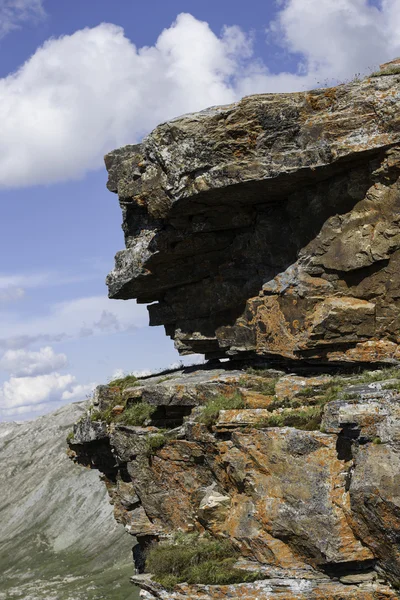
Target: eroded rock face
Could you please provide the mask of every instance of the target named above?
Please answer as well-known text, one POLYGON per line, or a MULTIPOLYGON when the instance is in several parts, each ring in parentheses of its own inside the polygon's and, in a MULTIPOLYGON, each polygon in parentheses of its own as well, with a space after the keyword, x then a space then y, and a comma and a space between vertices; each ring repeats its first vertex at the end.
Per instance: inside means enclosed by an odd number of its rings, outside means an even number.
POLYGON ((400 290, 400 119, 399 115, 400 75, 384 75, 333 88, 293 94, 267 94, 248 97, 234 104, 179 118, 156 128, 139 146, 127 146, 106 156, 110 190, 118 193, 123 213, 126 250, 117 254, 115 270, 108 277, 110 297, 149 303, 151 325, 164 325, 181 353, 201 352, 210 357, 253 355, 324 362, 378 362, 399 360, 400 290))
POLYGON ((152 405, 155 411, 142 426, 127 425, 119 415, 109 423, 87 421, 76 426, 71 446, 86 465, 89 454, 93 456, 92 464, 104 471, 116 518, 138 541, 136 565, 140 573, 145 567, 145 553, 152 543, 172 538, 175 532, 208 534, 217 539, 228 539, 238 552, 240 569, 258 572, 257 582, 231 585, 176 585, 173 591, 167 591, 146 573, 131 579, 142 588, 141 597, 149 599, 158 598, 170 600, 236 598, 267 600, 282 598, 297 600, 331 599, 378 600, 399 598, 397 590, 400 584, 400 558, 398 547, 400 524, 399 452, 400 448, 400 371, 394 369, 364 374, 348 374, 341 377, 303 372, 301 376, 268 369, 235 370, 228 363, 226 369, 194 368, 136 381, 136 385, 124 389, 101 387, 95 398, 96 406, 103 402, 103 410, 122 400, 125 412, 140 402, 152 405), (218 411, 214 421, 207 424, 202 420, 203 408, 222 396, 242 395, 242 408, 218 411), (323 412, 322 425, 314 421, 297 421, 303 429, 285 426, 271 426, 268 418, 297 414, 299 419, 308 409, 319 406, 323 412), (106 433, 113 472, 106 472, 104 456, 98 453, 106 433), (156 446, 148 445, 154 435, 162 436, 162 443, 156 446))

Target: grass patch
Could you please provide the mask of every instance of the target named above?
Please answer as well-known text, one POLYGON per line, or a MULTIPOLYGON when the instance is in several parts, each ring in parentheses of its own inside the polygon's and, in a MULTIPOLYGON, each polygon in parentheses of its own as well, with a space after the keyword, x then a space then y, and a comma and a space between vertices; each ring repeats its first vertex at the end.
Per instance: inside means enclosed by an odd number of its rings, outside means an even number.
POLYGON ((70 442, 74 437, 74 432, 72 431, 70 431, 67 436, 66 438, 67 442, 70 442))
POLYGON ((230 396, 226 396, 221 394, 209 400, 203 408, 199 418, 199 421, 209 427, 216 423, 220 410, 224 410, 241 409, 245 408, 245 402, 240 392, 236 392, 230 396))
POLYGON ((374 77, 385 76, 389 75, 400 74, 400 66, 399 64, 397 65, 393 65, 386 68, 382 70, 374 72, 370 75, 370 77, 374 77))
POLYGON ((294 427, 301 430, 318 430, 320 426, 322 418, 323 406, 311 406, 298 409, 285 409, 279 413, 272 414, 258 423, 257 427, 261 428, 266 427, 294 427))
POLYGON ((170 542, 162 542, 150 549, 146 559, 146 570, 153 574, 155 580, 169 590, 173 589, 176 584, 186 582, 190 584, 221 585, 258 580, 259 574, 240 570, 234 567, 238 555, 230 543, 225 540, 221 541, 206 537, 201 538, 196 534, 187 534, 179 536, 170 542))
POLYGON ((386 379, 400 379, 400 367, 390 367, 384 369, 368 372, 360 376, 356 379, 355 383, 359 384, 364 383, 369 383, 382 381, 386 379))
POLYGON ((144 402, 140 402, 135 404, 134 404, 125 409, 123 413, 117 416, 115 419, 116 422, 122 424, 136 426, 143 426, 148 419, 152 416, 156 409, 156 407, 144 402))
POLYGON ((126 388, 132 386, 138 385, 137 377, 131 374, 126 376, 125 377, 112 380, 108 383, 108 386, 112 388, 114 387, 118 388, 122 391, 126 388))
POLYGON ((167 442, 166 436, 162 433, 158 433, 153 435, 149 435, 146 440, 146 455, 150 456, 154 455, 158 449, 162 448, 167 442))

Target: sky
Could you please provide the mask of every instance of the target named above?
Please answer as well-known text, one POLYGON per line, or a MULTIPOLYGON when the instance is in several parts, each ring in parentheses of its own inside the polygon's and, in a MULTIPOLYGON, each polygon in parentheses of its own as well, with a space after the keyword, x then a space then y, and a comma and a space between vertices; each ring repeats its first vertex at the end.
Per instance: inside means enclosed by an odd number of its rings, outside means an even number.
MULTIPOLYGON (((249 0, 237 3, 230 0, 151 0, 143 3, 132 0, 0 0, 0 287, 0 420, 25 420, 50 411, 63 404, 88 397, 96 385, 123 374, 153 371, 178 363, 180 359, 162 327, 149 328, 146 307, 131 301, 108 300, 104 279, 113 266, 114 254, 124 247, 118 198, 107 190, 103 154, 123 145, 137 143, 159 123, 178 115, 237 100, 246 94, 299 91, 351 80, 400 55, 400 2, 396 0, 249 0)), ((186 363, 203 360, 200 356, 185 358, 186 363)))

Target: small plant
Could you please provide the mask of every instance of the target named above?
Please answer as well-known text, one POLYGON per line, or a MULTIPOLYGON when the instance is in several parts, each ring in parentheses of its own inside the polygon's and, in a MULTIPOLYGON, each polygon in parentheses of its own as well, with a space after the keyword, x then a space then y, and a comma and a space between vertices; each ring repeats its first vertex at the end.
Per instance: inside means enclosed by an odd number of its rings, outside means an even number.
POLYGON ((74 432, 72 431, 70 431, 67 436, 66 440, 68 441, 66 442, 70 442, 73 438, 74 440, 74 432))
POLYGON ((315 430, 319 429, 322 418, 323 407, 319 406, 310 406, 299 409, 284 409, 281 413, 276 413, 260 421, 256 426, 260 428, 269 427, 294 427, 301 430, 315 430))
POLYGON ((107 385, 111 388, 118 388, 122 391, 128 387, 138 385, 137 377, 132 374, 131 374, 121 378, 115 379, 110 381, 107 385))
POLYGON ((389 66, 388 67, 382 70, 373 72, 370 76, 371 77, 376 77, 392 75, 396 74, 400 74, 400 64, 389 66))
POLYGON ((146 452, 148 456, 154 455, 158 449, 162 448, 167 442, 166 436, 162 433, 158 433, 153 435, 149 435, 146 440, 146 452))
POLYGON ((176 584, 186 582, 192 584, 203 584, 207 585, 226 584, 253 581, 259 577, 259 573, 242 571, 234 566, 238 555, 228 540, 219 541, 208 537, 201 538, 196 534, 182 534, 171 542, 162 542, 150 548, 146 560, 146 570, 153 574, 154 579, 170 591, 176 584))
POLYGON ((396 381, 398 382, 392 382, 384 385, 383 388, 385 390, 394 390, 399 392, 400 390, 400 381, 396 381))
POLYGON ((242 409, 246 406, 242 395, 238 392, 236 392, 230 396, 226 396, 221 394, 209 400, 205 406, 202 409, 199 420, 208 427, 210 427, 215 424, 218 418, 220 410, 225 410, 242 409))
POLYGON ((382 441, 380 437, 375 437, 373 440, 373 444, 378 445, 382 444, 382 441))
POLYGON ((140 402, 130 406, 124 410, 124 412, 116 417, 115 421, 121 424, 136 426, 143 426, 145 423, 152 415, 155 411, 156 407, 144 402, 140 402))
POLYGON ((382 381, 386 379, 400 379, 400 367, 390 367, 384 369, 373 371, 368 372, 357 377, 356 383, 369 383, 382 381))

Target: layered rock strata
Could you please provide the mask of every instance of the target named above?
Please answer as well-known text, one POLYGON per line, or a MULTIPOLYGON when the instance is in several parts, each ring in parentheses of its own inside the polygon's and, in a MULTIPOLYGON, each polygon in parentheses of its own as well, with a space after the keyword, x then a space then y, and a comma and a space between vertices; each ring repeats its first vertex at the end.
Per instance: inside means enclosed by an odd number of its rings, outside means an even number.
POLYGON ((78 462, 103 470, 116 517, 139 542, 134 553, 139 573, 145 570, 146 554, 154 543, 173 538, 175 532, 209 534, 214 538, 229 540, 237 552, 239 568, 257 573, 257 582, 231 585, 208 585, 179 583, 171 590, 164 589, 150 574, 140 574, 131 579, 142 588, 141 598, 171 600, 236 598, 266 600, 282 598, 289 600, 388 600, 400 597, 395 590, 400 584, 400 487, 399 483, 400 419, 400 372, 395 369, 354 375, 288 374, 274 370, 236 370, 229 365, 224 369, 194 368, 145 379, 124 387, 123 382, 98 387, 90 413, 75 426, 71 447, 78 462), (218 410, 213 421, 203 419, 210 402, 241 396, 242 408, 218 410), (128 425, 123 416, 137 405, 152 407, 142 426, 128 425), (157 446, 150 442, 161 437, 157 446))
POLYGON ((376 76, 337 87, 290 94, 265 94, 247 97, 237 103, 184 116, 157 127, 140 145, 124 147, 105 156, 109 174, 108 189, 119 194, 127 250, 117 253, 115 270, 108 277, 110 297, 149 303, 150 325, 164 325, 181 354, 204 353, 208 358, 257 355, 314 362, 361 363, 399 360, 400 290, 400 183, 400 75, 387 70, 376 76))

